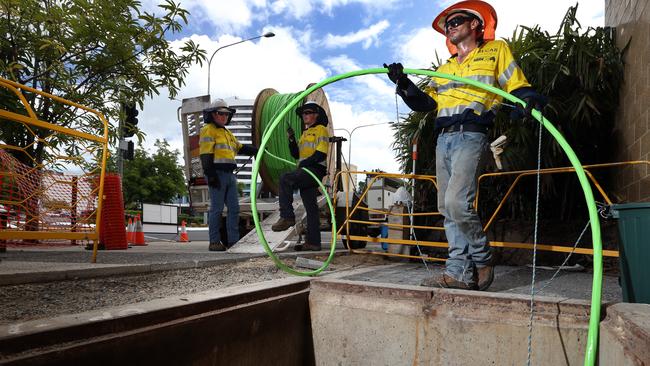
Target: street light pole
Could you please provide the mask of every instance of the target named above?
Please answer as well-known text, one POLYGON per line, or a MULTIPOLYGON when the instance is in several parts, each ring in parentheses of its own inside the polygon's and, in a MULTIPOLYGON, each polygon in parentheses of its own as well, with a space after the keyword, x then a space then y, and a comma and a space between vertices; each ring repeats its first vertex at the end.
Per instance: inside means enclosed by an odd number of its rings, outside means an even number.
POLYGON ((392 124, 395 122, 389 121, 388 122, 384 122, 369 124, 357 126, 355 127, 350 131, 344 128, 337 128, 334 130, 340 130, 345 131, 348 135, 348 165, 351 164, 351 154, 352 136, 355 131, 360 128, 374 126, 388 124, 392 124))
POLYGON ((267 32, 267 33, 257 36, 246 39, 233 43, 222 46, 216 49, 212 54, 208 61, 208 81, 207 94, 210 95, 210 75, 211 63, 213 58, 218 51, 222 49, 245 42, 253 40, 264 37, 267 38, 273 37, 276 35, 272 32, 267 32))

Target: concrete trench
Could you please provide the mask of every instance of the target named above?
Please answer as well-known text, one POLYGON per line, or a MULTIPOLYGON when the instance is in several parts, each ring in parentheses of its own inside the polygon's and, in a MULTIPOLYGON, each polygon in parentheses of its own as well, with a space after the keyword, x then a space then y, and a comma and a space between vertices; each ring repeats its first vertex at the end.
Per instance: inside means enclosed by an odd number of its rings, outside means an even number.
MULTIPOLYGON (((13 365, 386 365, 520 365, 526 363, 529 313, 528 296, 371 283, 325 277, 316 279, 288 278, 250 285, 157 300, 109 309, 28 322, 0 327, 0 364, 13 365)), ((535 303, 531 359, 533 365, 582 365, 585 351, 589 313, 588 301, 538 296, 535 303)), ((601 365, 650 365, 650 304, 622 304, 604 305, 599 356, 601 365)))

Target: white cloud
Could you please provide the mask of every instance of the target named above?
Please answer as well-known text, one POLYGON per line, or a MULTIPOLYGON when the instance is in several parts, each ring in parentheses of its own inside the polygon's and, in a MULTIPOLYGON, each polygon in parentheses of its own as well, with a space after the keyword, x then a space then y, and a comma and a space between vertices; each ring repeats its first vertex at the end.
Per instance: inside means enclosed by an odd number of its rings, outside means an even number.
POLYGON ((270 6, 274 14, 284 14, 292 16, 294 18, 298 19, 310 13, 313 9, 312 2, 308 0, 278 0, 271 3, 270 6))
MULTIPOLYGON (((362 4, 367 12, 379 12, 397 5, 399 0, 184 0, 180 5, 189 10, 191 14, 201 14, 205 19, 196 19, 196 21, 202 20, 211 24, 218 30, 227 32, 240 31, 251 25, 253 21, 267 18, 270 14, 283 14, 289 19, 301 19, 315 12, 322 14, 332 15, 333 9, 353 4, 362 4)), ((157 0, 144 0, 144 8, 151 9, 163 1, 157 0)))
POLYGON ((335 131, 335 135, 344 137, 349 140, 343 143, 342 149, 344 157, 348 162, 348 153, 351 152, 351 161, 359 171, 368 171, 379 168, 389 172, 396 172, 400 170, 390 146, 393 140, 390 124, 384 123, 392 120, 385 113, 375 110, 359 110, 350 104, 330 100, 330 110, 335 121, 334 128, 347 130, 347 132, 342 130, 335 131), (352 134, 350 139, 348 132, 352 134))
POLYGON ((436 60, 436 56, 444 61, 448 58, 448 52, 445 45, 445 39, 436 32, 431 27, 414 30, 414 33, 405 35, 401 38, 398 50, 395 55, 395 59, 400 61, 405 67, 412 68, 430 68, 432 62, 436 60))
POLYGON ((343 35, 333 35, 329 33, 326 36, 323 45, 328 48, 343 48, 355 43, 361 42, 364 49, 367 49, 374 44, 378 46, 379 42, 378 36, 391 24, 386 20, 379 21, 381 22, 376 23, 365 29, 362 29, 356 32, 343 35))

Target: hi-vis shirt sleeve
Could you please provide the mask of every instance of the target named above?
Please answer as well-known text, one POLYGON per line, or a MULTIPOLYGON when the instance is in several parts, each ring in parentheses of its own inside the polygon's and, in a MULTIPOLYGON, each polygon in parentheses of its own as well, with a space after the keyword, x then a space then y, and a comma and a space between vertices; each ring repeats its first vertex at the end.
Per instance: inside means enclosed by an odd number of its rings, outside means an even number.
POLYGON ((319 125, 317 131, 317 141, 316 150, 322 152, 325 154, 329 153, 328 152, 329 142, 329 134, 327 128, 321 125, 319 125))
POLYGON ((503 41, 498 41, 499 47, 497 62, 497 71, 496 69, 497 82, 502 89, 510 94, 514 90, 524 87, 530 87, 530 85, 521 69, 517 64, 507 44, 503 41))

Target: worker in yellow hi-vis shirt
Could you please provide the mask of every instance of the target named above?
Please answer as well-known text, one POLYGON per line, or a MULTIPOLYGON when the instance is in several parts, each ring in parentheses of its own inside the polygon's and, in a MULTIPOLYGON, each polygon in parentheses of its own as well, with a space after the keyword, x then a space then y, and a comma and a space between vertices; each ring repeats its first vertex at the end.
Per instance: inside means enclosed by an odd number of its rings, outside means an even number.
MULTIPOLYGON (((463 83, 433 76, 423 92, 404 74, 402 64, 394 63, 383 67, 388 67, 388 78, 397 85, 396 91, 412 110, 422 112, 437 110, 435 126, 439 133, 436 149, 436 174, 438 185, 437 205, 444 218, 445 231, 449 245, 449 256, 443 276, 424 279, 422 284, 426 286, 439 286, 453 288, 485 290, 491 285, 494 275, 490 246, 477 213, 473 207, 477 186, 477 176, 480 158, 488 144, 487 133, 493 122, 501 98, 491 92, 463 83)), ((435 30, 446 36, 447 47, 453 56, 436 71, 470 79, 499 88, 525 101, 527 105, 524 114, 529 115, 531 108, 542 109, 547 99, 536 92, 531 86, 515 61, 506 43, 495 39, 497 16, 493 7, 486 2, 477 0, 469 0, 457 3, 447 8, 436 17, 432 25, 435 30)))
POLYGON ((297 144, 294 131, 290 128, 287 130, 290 150, 293 157, 298 159, 298 170, 283 174, 280 178, 279 189, 279 202, 281 218, 272 226, 272 231, 283 231, 296 224, 293 208, 293 190, 299 189, 307 216, 307 235, 304 246, 296 246, 296 250, 309 250, 316 251, 321 250, 319 212, 317 203, 318 183, 303 168, 310 170, 321 180, 327 173, 327 156, 329 144, 328 118, 324 109, 314 102, 308 102, 295 110, 302 119, 304 124, 304 130, 297 144))
POLYGON ((233 172, 237 167, 236 155, 242 154, 249 155, 256 155, 258 150, 254 145, 242 145, 237 139, 226 127, 237 110, 230 108, 224 100, 216 99, 209 107, 203 110, 204 125, 200 132, 200 157, 204 175, 207 181, 210 199, 209 220, 209 251, 224 251, 236 243, 239 239, 239 199, 236 176, 233 172), (228 207, 226 222, 227 241, 221 237, 220 229, 224 204, 228 207))

